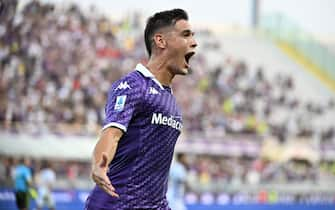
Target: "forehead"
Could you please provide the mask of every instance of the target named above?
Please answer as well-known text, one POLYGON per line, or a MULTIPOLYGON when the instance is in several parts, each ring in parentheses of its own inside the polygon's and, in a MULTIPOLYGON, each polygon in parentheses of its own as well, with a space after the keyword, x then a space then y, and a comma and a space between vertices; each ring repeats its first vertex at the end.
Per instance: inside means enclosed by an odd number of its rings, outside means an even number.
POLYGON ((182 20, 178 20, 175 24, 174 29, 178 31, 191 30, 191 26, 187 20, 181 19, 182 20))

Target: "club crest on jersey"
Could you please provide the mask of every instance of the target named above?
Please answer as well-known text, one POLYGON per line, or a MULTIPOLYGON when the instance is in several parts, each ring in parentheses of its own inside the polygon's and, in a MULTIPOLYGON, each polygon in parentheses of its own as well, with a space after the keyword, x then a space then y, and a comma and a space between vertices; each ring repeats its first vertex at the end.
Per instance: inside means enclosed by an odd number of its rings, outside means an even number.
POLYGON ((127 82, 126 80, 125 82, 121 82, 115 89, 116 90, 114 91, 119 90, 131 89, 131 88, 127 82))
POLYGON ((121 95, 123 96, 117 96, 114 108, 115 111, 119 111, 118 112, 123 110, 125 105, 126 99, 126 95, 121 95))
POLYGON ((160 94, 154 87, 150 87, 149 92, 149 94, 154 94, 152 95, 160 94))

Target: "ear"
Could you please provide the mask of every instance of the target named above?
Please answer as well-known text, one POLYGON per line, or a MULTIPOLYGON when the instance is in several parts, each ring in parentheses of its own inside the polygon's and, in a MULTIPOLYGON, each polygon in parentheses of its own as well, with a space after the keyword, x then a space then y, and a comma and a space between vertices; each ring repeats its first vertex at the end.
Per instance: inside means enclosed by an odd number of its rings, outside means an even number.
POLYGON ((160 33, 156 33, 153 38, 153 40, 157 48, 164 49, 166 48, 166 40, 164 38, 163 34, 160 33))

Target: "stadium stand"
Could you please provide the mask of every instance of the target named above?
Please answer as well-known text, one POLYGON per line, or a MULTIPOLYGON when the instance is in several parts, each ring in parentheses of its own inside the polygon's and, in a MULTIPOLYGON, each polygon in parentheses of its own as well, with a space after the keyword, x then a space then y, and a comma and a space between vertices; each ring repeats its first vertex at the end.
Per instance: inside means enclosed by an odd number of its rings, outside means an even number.
MULTIPOLYGON (((189 78, 178 79, 172 86, 184 113, 185 129, 176 150, 188 154, 188 174, 187 199, 191 202, 195 195, 199 200, 209 192, 223 199, 228 195, 242 193, 245 199, 251 202, 260 200, 262 190, 274 191, 281 199, 285 199, 284 193, 292 193, 297 200, 305 202, 313 192, 322 199, 331 202, 334 196, 335 166, 335 94, 282 53, 274 44, 263 36, 252 34, 217 35, 208 30, 198 29, 199 51, 192 63, 193 68, 189 78)), ((34 159, 33 167, 38 167, 42 158, 52 159, 57 175, 57 187, 64 189, 88 189, 93 185, 89 178, 90 168, 89 157, 104 118, 104 105, 110 84, 132 69, 139 60, 145 63, 146 59, 142 38, 142 24, 137 13, 119 22, 110 20, 93 10, 84 12, 74 5, 68 8, 60 8, 50 3, 32 1, 0 23, 0 133, 1 175, 1 186, 10 186, 10 172, 18 156, 27 155, 34 159)))

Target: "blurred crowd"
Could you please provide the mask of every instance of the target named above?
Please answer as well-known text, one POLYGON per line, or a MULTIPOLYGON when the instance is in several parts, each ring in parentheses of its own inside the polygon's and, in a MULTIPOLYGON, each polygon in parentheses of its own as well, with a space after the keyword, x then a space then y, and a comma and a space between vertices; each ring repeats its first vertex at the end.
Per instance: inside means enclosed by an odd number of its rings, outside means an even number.
MULTIPOLYGON (((1 18, 0 31, 0 101, 0 112, 1 128, 13 132, 21 132, 38 134, 43 133, 95 135, 100 128, 104 119, 104 107, 107 92, 112 82, 133 69, 137 62, 146 62, 146 55, 143 40, 143 27, 140 14, 134 13, 116 22, 102 15, 93 7, 84 13, 76 4, 59 8, 52 4, 32 1, 21 8, 17 7, 17 1, 10 1, 5 18, 1 18)), ((334 100, 322 102, 302 102, 293 94, 295 85, 294 78, 280 74, 270 81, 262 68, 250 69, 245 61, 237 60, 223 53, 219 42, 215 42, 214 36, 207 30, 199 30, 197 36, 201 47, 192 62, 193 68, 188 78, 178 78, 173 85, 174 91, 182 107, 185 125, 185 133, 190 135, 202 133, 209 137, 214 136, 222 137, 228 134, 241 134, 272 135, 283 141, 289 138, 298 136, 309 137, 316 135, 323 140, 334 140, 334 124, 324 122, 323 117, 335 112, 334 100), (210 51, 215 53, 220 62, 216 67, 212 65, 213 56, 210 51)))
MULTIPOLYGON (((249 134, 263 137, 274 136, 281 142, 296 138, 315 139, 321 140, 321 142, 334 142, 334 137, 335 103, 334 98, 329 98, 322 101, 316 100, 302 100, 299 96, 295 88, 295 81, 293 77, 280 73, 271 73, 276 75, 270 75, 267 70, 260 66, 254 69, 250 68, 246 61, 236 59, 232 56, 225 54, 224 47, 213 45, 205 45, 199 52, 198 59, 194 63, 195 68, 200 68, 193 72, 191 80, 185 79, 182 83, 178 83, 178 88, 176 92, 180 94, 183 107, 189 107, 184 114, 187 130, 198 135, 202 133, 213 139, 227 135, 249 134), (213 54, 211 51, 215 54, 219 54, 219 61, 213 62, 213 54), (183 90, 193 90, 188 92, 188 97, 181 97, 186 92, 183 90), (205 63, 199 66, 199 60, 205 63), (211 65, 212 61, 215 65, 211 65)), ((199 43, 206 42, 211 39, 216 40, 210 34, 202 35, 201 33, 199 43)))
POLYGON ((284 185, 291 184, 307 184, 318 185, 324 183, 330 183, 335 181, 335 166, 334 162, 328 162, 324 161, 319 164, 313 164, 305 160, 299 159, 295 159, 285 162, 276 162, 261 158, 239 157, 227 157, 204 155, 188 155, 187 158, 186 168, 188 169, 188 177, 187 184, 191 192, 204 192, 209 191, 214 192, 229 191, 229 190, 245 188, 255 186, 263 186, 274 184, 284 185))
MULTIPOLYGON (((205 155, 191 155, 187 154, 185 162, 181 163, 185 166, 187 172, 186 189, 187 192, 226 192, 234 189, 238 189, 255 186, 264 186, 267 184, 278 184, 285 186, 292 184, 297 184, 301 186, 308 184, 317 186, 326 183, 333 183, 335 180, 335 163, 324 161, 317 165, 304 160, 295 159, 285 163, 274 162, 264 159, 245 157, 232 157, 205 155)), ((25 157, 27 165, 31 170, 33 176, 37 175, 45 161, 49 162, 50 167, 57 175, 56 188, 63 189, 69 189, 73 188, 86 189, 92 187, 92 182, 89 177, 91 164, 86 161, 49 160, 25 157)), ((13 170, 19 163, 19 157, 0 156, 0 187, 13 187, 13 170)))
POLYGON ((2 21, 0 27, 0 55, 1 95, 0 118, 3 128, 16 132, 39 133, 49 132, 71 134, 96 134, 96 130, 102 123, 104 116, 104 106, 107 92, 112 82, 132 69, 140 61, 145 57, 142 38, 135 35, 138 28, 136 14, 134 14, 133 21, 127 20, 115 23, 101 15, 96 14, 93 7, 86 16, 75 4, 65 9, 55 9, 55 5, 49 4, 43 4, 38 1, 32 1, 23 8, 15 13, 6 21, 2 21))
POLYGON ((83 162, 79 161, 57 160, 53 160, 42 158, 20 157, 2 156, 1 154, 0 159, 0 187, 13 187, 14 181, 14 171, 17 166, 23 164, 29 168, 30 168, 33 179, 33 186, 36 185, 37 177, 40 171, 47 166, 55 173, 57 177, 57 181, 54 187, 61 189, 66 189, 78 187, 84 187, 88 188, 91 184, 89 180, 90 168, 90 163, 86 161, 83 162), (85 186, 80 186, 80 181, 81 179, 87 182, 85 186), (21 161, 22 158, 25 161, 21 161))

